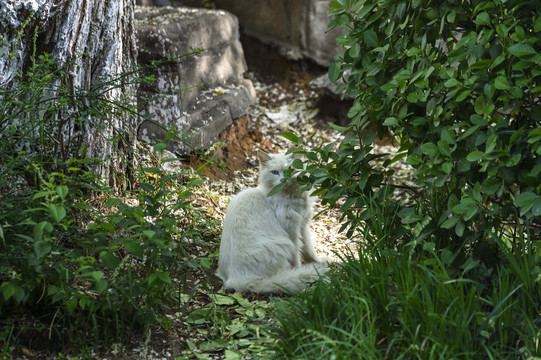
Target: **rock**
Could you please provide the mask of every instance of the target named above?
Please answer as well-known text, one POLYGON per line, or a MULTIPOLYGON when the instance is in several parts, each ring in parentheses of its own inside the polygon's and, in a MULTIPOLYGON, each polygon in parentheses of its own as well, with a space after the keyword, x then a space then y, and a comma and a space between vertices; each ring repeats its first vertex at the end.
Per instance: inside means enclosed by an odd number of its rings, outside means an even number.
POLYGON ((281 54, 290 59, 297 60, 303 58, 308 58, 323 66, 329 66, 338 50, 335 40, 341 30, 333 29, 327 33, 327 28, 331 18, 328 15, 329 1, 325 0, 280 1, 272 0, 214 0, 216 6, 230 11, 239 17, 240 24, 246 34, 255 37, 264 42, 276 45, 280 50, 281 54))
POLYGON ((175 6, 179 4, 191 6, 212 6, 229 11, 238 17, 245 34, 256 38, 265 43, 276 46, 282 55, 292 60, 299 60, 303 58, 311 59, 321 66, 329 66, 338 50, 335 40, 337 36, 341 34, 343 30, 333 29, 327 33, 327 28, 331 19, 328 15, 328 9, 330 2, 326 0, 256 0, 215 0, 211 1, 201 0, 138 0, 139 3, 152 3, 156 5, 169 4, 175 6))
POLYGON ((151 143, 160 142, 168 136, 167 130, 173 128, 185 134, 187 142, 175 141, 168 143, 168 149, 174 153, 186 154, 194 147, 208 147, 233 120, 245 114, 249 106, 256 102, 256 95, 251 81, 243 78, 246 67, 242 46, 239 41, 238 22, 236 17, 225 11, 185 8, 161 7, 137 7, 135 16, 136 22, 136 34, 139 51, 138 63, 147 64, 154 60, 164 60, 169 57, 180 58, 174 62, 162 64, 148 71, 158 80, 141 86, 138 92, 140 98, 154 98, 148 102, 139 101, 139 113, 153 115, 153 119, 145 119, 138 128, 138 134, 141 139, 151 143), (203 53, 181 57, 192 48, 204 48, 203 53))

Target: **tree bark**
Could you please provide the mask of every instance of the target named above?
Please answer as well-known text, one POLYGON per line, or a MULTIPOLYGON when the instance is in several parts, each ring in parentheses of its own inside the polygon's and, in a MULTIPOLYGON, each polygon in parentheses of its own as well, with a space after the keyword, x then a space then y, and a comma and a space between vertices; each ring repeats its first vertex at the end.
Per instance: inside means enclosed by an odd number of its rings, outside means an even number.
MULTIPOLYGON (((87 91, 96 85, 116 77, 133 69, 137 57, 134 32, 134 14, 135 0, 0 0, 0 86, 17 88, 17 73, 25 69, 32 54, 49 53, 55 62, 68 68, 71 91, 75 94, 79 91, 87 91)), ((111 186, 122 189, 126 184, 126 175, 131 161, 135 140, 136 116, 124 112, 109 114, 108 118, 87 119, 84 126, 65 126, 61 129, 64 138, 70 139, 76 136, 82 139, 79 150, 85 149, 85 157, 97 158, 103 161, 95 171, 111 186)), ((133 96, 136 92, 136 84, 128 81, 107 91, 105 97, 113 101, 127 95, 134 102, 133 96)))

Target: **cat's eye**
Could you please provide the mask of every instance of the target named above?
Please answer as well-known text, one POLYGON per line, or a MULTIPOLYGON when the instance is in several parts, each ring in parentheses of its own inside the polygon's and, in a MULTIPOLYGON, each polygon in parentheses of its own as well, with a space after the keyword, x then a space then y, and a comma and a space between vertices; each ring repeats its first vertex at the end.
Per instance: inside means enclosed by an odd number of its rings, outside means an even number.
POLYGON ((274 175, 279 175, 279 172, 275 170, 273 170, 270 172, 274 175))

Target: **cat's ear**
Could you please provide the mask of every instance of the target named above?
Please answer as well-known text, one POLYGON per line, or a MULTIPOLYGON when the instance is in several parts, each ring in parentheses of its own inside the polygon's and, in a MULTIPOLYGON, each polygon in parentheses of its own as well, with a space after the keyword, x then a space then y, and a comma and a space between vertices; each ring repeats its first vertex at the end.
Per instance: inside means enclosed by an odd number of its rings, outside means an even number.
POLYGON ((261 150, 257 150, 257 152, 258 158, 261 164, 263 164, 267 162, 271 159, 270 155, 265 152, 261 150))

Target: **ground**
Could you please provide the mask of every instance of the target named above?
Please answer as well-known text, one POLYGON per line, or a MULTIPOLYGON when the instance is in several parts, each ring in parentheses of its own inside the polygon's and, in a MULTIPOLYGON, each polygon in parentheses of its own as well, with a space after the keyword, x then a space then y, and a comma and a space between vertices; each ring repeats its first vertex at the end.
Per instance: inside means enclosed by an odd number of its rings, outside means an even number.
MULTIPOLYGON (((259 104, 250 109, 247 115, 235 121, 220 137, 210 155, 226 166, 208 165, 201 173, 208 180, 199 193, 195 204, 206 209, 208 215, 223 221, 230 198, 246 187, 256 186, 258 170, 257 150, 276 152, 286 150, 291 144, 280 134, 286 130, 307 137, 313 135, 310 145, 317 146, 324 143, 339 143, 342 135, 326 124, 330 119, 328 115, 321 116, 317 107, 318 95, 310 88, 309 81, 319 74, 294 67, 287 68, 288 74, 281 81, 254 73, 250 74, 255 85, 259 100, 259 104)), ((269 339, 264 336, 264 325, 271 320, 270 314, 272 301, 269 297, 252 294, 237 294, 220 290, 221 282, 215 277, 197 273, 190 280, 192 288, 197 288, 195 295, 183 313, 171 314, 172 329, 154 328, 144 352, 152 359, 187 358, 221 358, 230 359, 251 358, 262 354, 261 349, 269 339), (191 314, 196 314, 195 318, 190 318, 191 314)), ((339 231, 340 225, 339 220, 340 214, 336 211, 330 211, 313 219, 312 228, 316 251, 334 262, 339 262, 339 255, 350 250, 356 251, 356 239, 349 239, 339 231)), ((379 152, 393 152, 398 149, 386 142, 379 142, 375 150, 379 152)), ((128 358, 143 350, 141 345, 135 349, 119 351, 128 358)), ((201 163, 198 157, 194 156, 190 160, 190 167, 198 167, 201 163)), ((398 174, 410 172, 397 163, 398 174)), ((214 249, 207 249, 209 256, 218 246, 214 249)), ((316 214, 320 208, 316 203, 316 214)), ((124 357, 112 356, 117 359, 124 357)))
MULTIPOLYGON (((285 138, 280 135, 284 131, 291 131, 306 137, 313 135, 312 146, 330 142, 338 143, 341 135, 325 123, 326 118, 318 115, 316 92, 310 88, 309 83, 317 74, 305 71, 297 66, 288 68, 289 74, 280 81, 254 73, 250 73, 258 94, 259 104, 251 108, 245 116, 235 121, 219 138, 209 155, 222 165, 207 165, 200 174, 208 180, 196 195, 195 205, 205 209, 208 215, 218 220, 223 220, 230 199, 243 188, 257 186, 258 163, 256 153, 258 149, 268 152, 284 151, 290 146, 285 138)), ((252 294, 237 294, 220 290, 221 282, 213 276, 215 264, 208 273, 195 272, 186 280, 194 294, 182 312, 174 311, 166 315, 171 322, 169 330, 156 325, 147 331, 146 336, 139 335, 133 346, 110 348, 101 357, 115 359, 130 359, 144 356, 149 359, 202 358, 240 358, 239 356, 255 356, 261 352, 260 348, 267 340, 263 334, 262 326, 271 321, 270 313, 272 300, 268 297, 252 294)), ((348 249, 355 249, 355 243, 338 232, 340 226, 337 212, 333 211, 320 216, 313 221, 312 229, 318 254, 338 262, 337 254, 348 249)), ((203 250, 202 256, 212 256, 220 244, 215 242, 214 246, 203 250)), ((201 165, 200 159, 195 155, 190 158, 188 165, 194 169, 201 165)))

